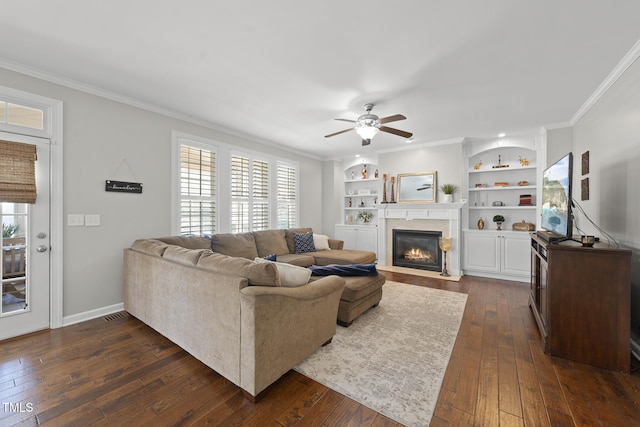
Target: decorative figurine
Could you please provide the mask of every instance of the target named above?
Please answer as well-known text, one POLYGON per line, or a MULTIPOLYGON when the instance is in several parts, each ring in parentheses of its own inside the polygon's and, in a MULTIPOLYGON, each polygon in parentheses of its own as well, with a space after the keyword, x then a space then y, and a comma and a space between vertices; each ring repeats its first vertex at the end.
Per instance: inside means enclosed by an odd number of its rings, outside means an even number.
POLYGON ((383 174, 383 198, 381 203, 383 204, 387 204, 388 203, 387 198, 386 186, 387 184, 387 173, 383 174))
POLYGON ((479 170, 482 164, 481 160, 480 162, 479 162, 474 165, 474 170, 479 170))
POLYGON ((375 178, 378 178, 379 174, 378 173, 378 169, 376 169, 374 175, 375 178))
POLYGON ((361 200, 360 207, 364 208, 365 206, 364 200, 362 198, 361 200))
POLYGON ((352 198, 350 197, 348 202, 348 206, 351 207, 352 207, 352 198))
POLYGON ((362 170, 361 169, 362 179, 367 179, 367 171, 366 164, 364 164, 362 170))
POLYGON ((397 203, 395 202, 394 189, 395 177, 393 176, 392 175, 390 179, 391 181, 391 199, 390 203, 397 203))
POLYGON ((519 157, 519 160, 522 167, 530 166, 529 165, 529 161, 525 158, 519 157))

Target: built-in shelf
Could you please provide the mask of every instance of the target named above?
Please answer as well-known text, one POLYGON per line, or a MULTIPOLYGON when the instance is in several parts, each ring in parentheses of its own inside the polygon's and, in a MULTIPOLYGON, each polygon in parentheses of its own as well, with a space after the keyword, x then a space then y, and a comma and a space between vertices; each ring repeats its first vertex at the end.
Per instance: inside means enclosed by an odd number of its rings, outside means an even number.
POLYGON ((530 205, 532 206, 469 206, 470 211, 471 210, 488 210, 486 209, 495 210, 535 210, 537 206, 530 205))
POLYGON ((496 191, 513 190, 517 190, 526 191, 527 189, 531 189, 536 190, 536 185, 527 185, 525 186, 497 186, 483 187, 469 188, 469 192, 484 191, 496 191))

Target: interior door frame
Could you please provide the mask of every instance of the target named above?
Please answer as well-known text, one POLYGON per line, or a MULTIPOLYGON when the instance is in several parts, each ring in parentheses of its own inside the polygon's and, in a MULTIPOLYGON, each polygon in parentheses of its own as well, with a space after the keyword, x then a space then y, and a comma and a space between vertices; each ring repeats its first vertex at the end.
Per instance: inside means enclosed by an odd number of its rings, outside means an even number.
POLYGON ((32 105, 45 111, 44 130, 37 130, 0 123, 0 131, 21 135, 50 139, 50 239, 50 270, 49 281, 50 295, 49 328, 58 328, 63 326, 63 258, 64 254, 63 237, 63 110, 63 101, 34 94, 3 86, 0 86, 0 97, 21 104, 32 105))

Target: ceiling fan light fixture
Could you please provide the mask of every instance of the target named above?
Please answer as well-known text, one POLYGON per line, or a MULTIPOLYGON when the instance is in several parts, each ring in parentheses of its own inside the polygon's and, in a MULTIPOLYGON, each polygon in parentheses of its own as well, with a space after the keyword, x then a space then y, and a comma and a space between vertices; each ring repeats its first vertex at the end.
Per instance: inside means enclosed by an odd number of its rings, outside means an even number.
POLYGON ((377 127, 369 125, 361 125, 356 128, 356 131, 361 138, 365 140, 369 140, 373 138, 379 131, 377 127))

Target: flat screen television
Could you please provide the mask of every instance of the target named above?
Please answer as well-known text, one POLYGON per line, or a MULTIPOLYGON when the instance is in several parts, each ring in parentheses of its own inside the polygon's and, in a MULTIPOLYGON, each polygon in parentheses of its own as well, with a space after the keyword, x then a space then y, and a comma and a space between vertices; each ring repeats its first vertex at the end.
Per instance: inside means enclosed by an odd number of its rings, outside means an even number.
POLYGON ((569 153, 543 171, 542 193, 541 226, 545 232, 538 233, 549 240, 557 241, 571 239, 573 234, 572 215, 571 209, 572 205, 572 172, 573 158, 572 153, 569 153))

